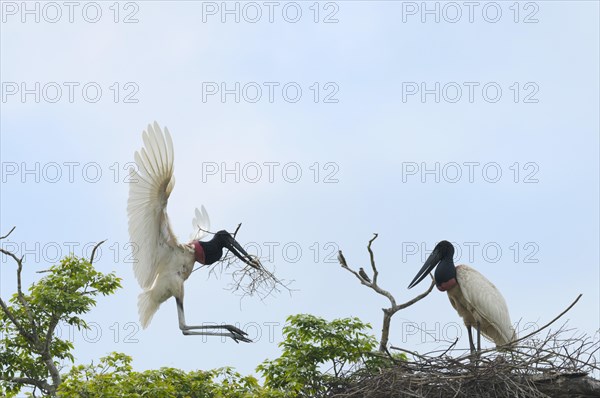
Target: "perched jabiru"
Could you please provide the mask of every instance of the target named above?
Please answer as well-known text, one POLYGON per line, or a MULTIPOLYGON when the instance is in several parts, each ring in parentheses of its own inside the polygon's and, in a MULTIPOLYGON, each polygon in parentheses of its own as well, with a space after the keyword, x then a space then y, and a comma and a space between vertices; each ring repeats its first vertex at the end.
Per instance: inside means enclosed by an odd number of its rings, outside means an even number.
POLYGON ((418 273, 408 287, 410 289, 420 282, 435 268, 434 278, 437 288, 441 291, 447 292, 450 302, 454 308, 462 318, 467 329, 471 353, 475 352, 472 333, 472 328, 475 327, 477 331, 477 351, 481 351, 480 336, 482 334, 499 346, 507 344, 516 339, 516 334, 511 322, 506 302, 496 287, 478 271, 466 265, 455 266, 453 258, 455 251, 453 245, 447 241, 441 241, 436 246, 418 273))

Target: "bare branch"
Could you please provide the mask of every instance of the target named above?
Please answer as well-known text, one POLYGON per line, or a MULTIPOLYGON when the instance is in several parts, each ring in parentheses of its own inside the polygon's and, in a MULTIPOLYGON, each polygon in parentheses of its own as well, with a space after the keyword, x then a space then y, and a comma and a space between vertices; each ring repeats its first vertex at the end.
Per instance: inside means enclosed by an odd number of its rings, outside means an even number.
POLYGON ((419 354, 416 352, 401 348, 400 347, 390 346, 390 350, 391 349, 403 352, 408 353, 416 357, 423 359, 427 359, 428 358, 424 356, 419 354))
POLYGON ((22 259, 20 259, 14 254, 13 253, 1 248, 0 249, 0 253, 2 253, 12 258, 18 264, 20 263, 22 259))
MULTIPOLYGON (((4 249, 0 248, 0 252, 6 255, 11 257, 17 264, 20 264, 21 263, 23 258, 19 259, 15 254, 4 249)), ((7 238, 16 228, 16 226, 12 226, 14 227, 5 235, 1 237, 0 236, 0 240, 7 238)))
MULTIPOLYGON (((518 342, 525 340, 537 334, 548 327, 554 323, 570 310, 579 300, 583 296, 580 293, 575 300, 563 311, 553 319, 549 322, 536 330, 530 333, 507 344, 484 350, 481 350, 480 353, 485 353, 492 352, 504 349, 510 349, 516 346, 518 342)), ((564 331, 562 327, 559 331, 564 331)))
POLYGON ((51 390, 51 386, 45 381, 26 377, 4 377, 0 376, 0 380, 2 380, 13 383, 17 383, 26 384, 31 386, 36 387, 45 392, 49 392, 51 390))
POLYGON ((93 262, 95 255, 96 251, 100 245, 107 241, 106 240, 102 240, 104 241, 101 241, 95 245, 92 251, 90 259, 90 264, 93 264, 93 262))
POLYGON ((438 356, 438 357, 442 357, 448 353, 451 350, 455 347, 458 342, 459 338, 457 337, 453 343, 445 350, 439 355, 438 356))
POLYGON ((0 236, 0 240, 7 238, 16 228, 16 226, 12 226, 14 227, 5 235, 1 237, 0 236))
MULTIPOLYGON (((239 223, 233 234, 233 238, 235 239, 239 230, 241 227, 242 223, 239 223)), ((228 248, 227 250, 223 256, 223 259, 227 258, 227 256, 229 253, 230 252, 228 248)))
POLYGON ((430 285, 428 289, 426 291, 410 300, 402 304, 394 306, 391 310, 395 313, 399 310, 403 309, 412 305, 426 297, 432 291, 434 286, 435 286, 435 281, 433 280, 430 285))
POLYGON ((367 247, 370 257, 370 261, 373 272, 373 280, 374 284, 376 284, 378 276, 378 272, 376 267, 374 258, 374 254, 371 248, 373 242, 377 239, 378 235, 379 234, 375 233, 372 239, 370 239, 367 247))
POLYGON ((432 290, 435 284, 434 280, 426 291, 410 300, 402 304, 398 305, 394 296, 388 291, 380 287, 378 283, 379 272, 377 268, 372 247, 373 242, 377 239, 378 234, 374 232, 374 236, 369 241, 367 247, 369 254, 370 262, 373 273, 373 277, 371 281, 362 268, 357 272, 349 266, 341 250, 338 253, 338 260, 342 268, 351 273, 358 279, 361 284, 366 286, 388 299, 391 307, 382 309, 384 315, 379 351, 384 352, 387 350, 387 345, 389 337, 389 330, 392 316, 398 311, 416 303, 428 295, 432 290), (361 271, 365 276, 361 276, 361 271))
MULTIPOLYGON (((377 283, 377 279, 378 273, 373 257, 371 263, 374 274, 371 283, 363 279, 358 272, 349 267, 343 254, 341 250, 338 253, 338 260, 343 268, 353 274, 360 282, 362 284, 372 289, 381 295, 387 298, 390 302, 392 307, 396 307, 396 301, 393 295, 389 291, 382 289, 377 283)), ((377 235, 369 242, 371 243, 375 239, 377 235)))
POLYGON ((575 300, 562 312, 552 320, 546 324, 535 331, 508 344, 514 344, 521 341, 526 339, 536 334, 545 329, 551 325, 559 319, 571 309, 579 300, 582 296, 582 294, 579 294, 575 300))
POLYGON ((238 232, 242 225, 242 223, 239 223, 237 227, 236 228, 236 229, 233 234, 234 239, 235 238, 238 232))

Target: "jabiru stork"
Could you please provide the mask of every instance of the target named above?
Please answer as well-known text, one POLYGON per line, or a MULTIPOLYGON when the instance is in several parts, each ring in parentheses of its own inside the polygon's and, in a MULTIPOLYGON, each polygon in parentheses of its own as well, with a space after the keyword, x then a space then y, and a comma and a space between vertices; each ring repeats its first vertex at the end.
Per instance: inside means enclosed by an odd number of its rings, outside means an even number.
POLYGON ((174 155, 172 138, 166 127, 163 132, 155 121, 153 126, 149 125, 142 135, 144 146, 139 152, 135 151, 135 162, 138 169, 130 168, 130 184, 127 210, 129 219, 129 234, 134 247, 134 273, 143 291, 138 298, 138 311, 142 327, 146 328, 161 304, 171 297, 175 297, 178 313, 179 327, 184 335, 206 335, 231 337, 234 341, 251 342, 243 331, 231 325, 190 326, 186 324, 183 305, 184 283, 193 271, 195 262, 206 265, 213 264, 222 257, 224 247, 247 265, 260 269, 260 261, 247 253, 229 232, 223 230, 216 232, 210 241, 202 241, 210 227, 210 220, 203 205, 200 212, 197 208, 193 222, 194 230, 191 241, 186 244, 180 244, 172 230, 166 210, 168 199, 174 187, 174 155))
POLYGON ((438 290, 447 292, 451 304, 462 318, 467 329, 471 353, 475 352, 472 333, 472 326, 477 329, 477 350, 481 351, 480 336, 482 334, 499 346, 507 344, 516 339, 516 334, 511 322, 507 306, 503 297, 496 287, 478 271, 466 265, 455 266, 453 258, 455 250, 453 245, 447 241, 441 241, 436 246, 422 267, 408 287, 410 289, 420 282, 437 266, 434 275, 435 282, 438 290))

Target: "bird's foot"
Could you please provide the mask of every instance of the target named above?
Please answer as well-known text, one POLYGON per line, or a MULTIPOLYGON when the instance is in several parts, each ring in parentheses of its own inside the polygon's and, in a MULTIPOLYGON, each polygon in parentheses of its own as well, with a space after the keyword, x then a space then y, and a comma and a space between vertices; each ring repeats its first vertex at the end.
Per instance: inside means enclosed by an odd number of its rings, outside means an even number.
POLYGON ((231 333, 230 337, 237 343, 242 342, 248 343, 252 343, 253 341, 250 339, 241 335, 237 334, 231 333))
POLYGON ((236 327, 232 325, 224 325, 225 328, 230 332, 230 336, 236 343, 243 342, 249 343, 253 342, 252 340, 246 337, 247 333, 236 327))

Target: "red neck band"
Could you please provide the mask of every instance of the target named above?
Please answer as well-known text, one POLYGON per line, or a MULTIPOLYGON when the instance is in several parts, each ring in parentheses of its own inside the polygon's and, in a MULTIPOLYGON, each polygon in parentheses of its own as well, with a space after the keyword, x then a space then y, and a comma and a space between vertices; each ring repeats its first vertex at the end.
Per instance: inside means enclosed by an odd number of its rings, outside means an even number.
POLYGON ((443 291, 447 291, 451 289, 458 284, 455 278, 453 278, 449 280, 449 281, 441 283, 442 284, 437 285, 438 290, 443 291))
POLYGON ((202 246, 199 241, 194 241, 193 243, 195 251, 195 261, 196 261, 202 264, 205 264, 205 254, 202 246))

